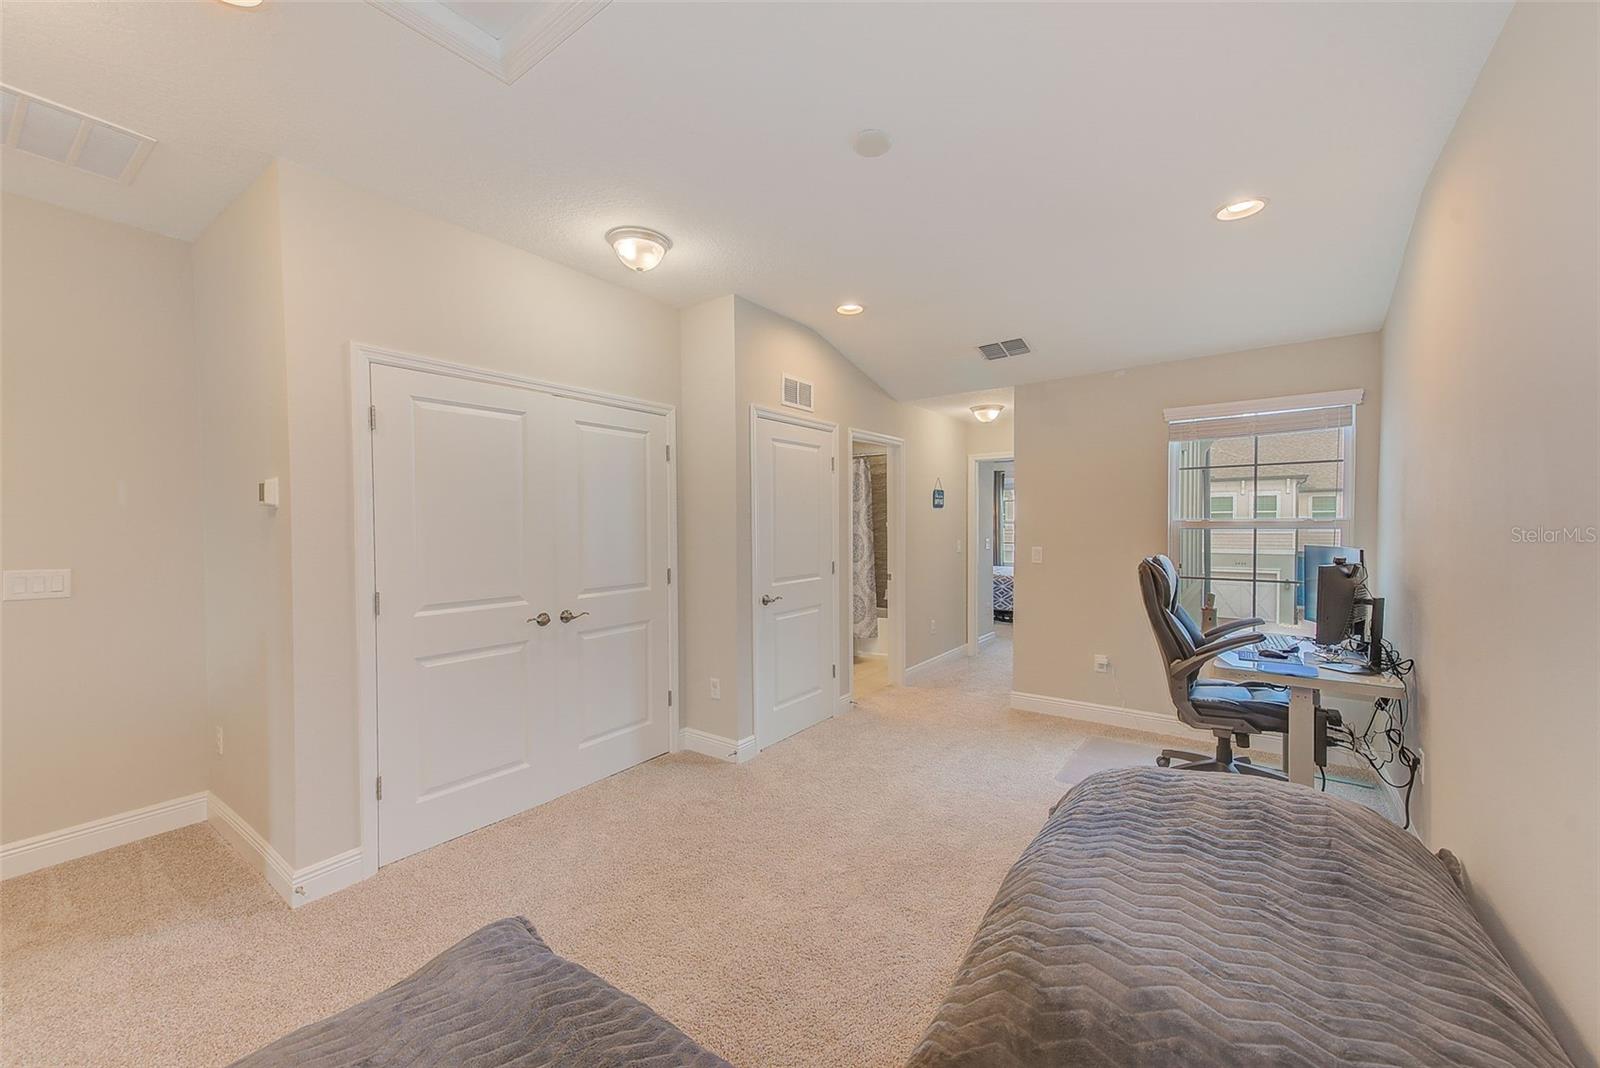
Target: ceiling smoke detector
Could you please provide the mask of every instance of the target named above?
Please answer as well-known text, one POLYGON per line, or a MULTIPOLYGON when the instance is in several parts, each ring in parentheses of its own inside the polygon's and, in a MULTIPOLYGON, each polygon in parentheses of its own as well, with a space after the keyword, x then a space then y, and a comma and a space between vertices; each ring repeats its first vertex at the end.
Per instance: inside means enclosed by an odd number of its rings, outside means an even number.
POLYGON ((156 142, 151 138, 10 86, 0 85, 0 138, 6 146, 123 184, 133 181, 156 142))
POLYGON ((984 359, 992 361, 1029 353, 1031 349, 1023 339, 1015 338, 1011 340, 980 345, 979 350, 984 359))

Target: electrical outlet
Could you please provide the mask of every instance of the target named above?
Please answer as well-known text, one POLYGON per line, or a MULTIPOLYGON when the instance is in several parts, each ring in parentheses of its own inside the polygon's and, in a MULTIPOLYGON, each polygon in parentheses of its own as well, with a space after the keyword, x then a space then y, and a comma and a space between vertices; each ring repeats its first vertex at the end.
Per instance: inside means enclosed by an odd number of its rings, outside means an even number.
POLYGON ((1416 784, 1419 787, 1423 784, 1426 764, 1424 756, 1424 752, 1420 747, 1414 750, 1417 762, 1415 770, 1416 784))
POLYGON ((1107 673, 1110 668, 1110 664, 1109 657, 1105 654, 1094 654, 1093 660, 1095 673, 1107 673))
POLYGON ((711 699, 721 699, 721 686, 719 678, 712 677, 709 681, 709 694, 711 699))
POLYGON ((1043 548, 1040 546, 1033 546, 1031 549, 1031 562, 1034 564, 1043 564, 1043 548))
POLYGON ((217 755, 220 756, 224 754, 224 732, 222 726, 215 727, 215 746, 217 755))
POLYGON ((932 634, 936 633, 937 629, 937 623, 936 618, 930 617, 929 622, 929 633, 932 634))
POLYGON ((955 551, 958 555, 962 553, 963 549, 963 543, 961 539, 957 539, 955 543, 955 551))

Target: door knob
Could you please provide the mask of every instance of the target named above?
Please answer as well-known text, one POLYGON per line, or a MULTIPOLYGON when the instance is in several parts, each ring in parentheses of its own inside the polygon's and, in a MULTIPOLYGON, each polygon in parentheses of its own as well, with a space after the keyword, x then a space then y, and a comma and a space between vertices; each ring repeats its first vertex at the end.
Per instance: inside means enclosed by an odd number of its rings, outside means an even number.
POLYGON ((568 610, 563 610, 558 618, 564 623, 569 623, 576 619, 591 614, 587 611, 585 611, 575 614, 568 610))
POLYGON ((543 627, 548 626, 552 620, 547 612, 541 612, 538 616, 528 619, 527 622, 532 623, 537 623, 538 626, 543 627))
POLYGON ((783 599, 781 595, 776 596, 768 595, 763 595, 761 599, 762 606, 769 606, 775 602, 783 599))

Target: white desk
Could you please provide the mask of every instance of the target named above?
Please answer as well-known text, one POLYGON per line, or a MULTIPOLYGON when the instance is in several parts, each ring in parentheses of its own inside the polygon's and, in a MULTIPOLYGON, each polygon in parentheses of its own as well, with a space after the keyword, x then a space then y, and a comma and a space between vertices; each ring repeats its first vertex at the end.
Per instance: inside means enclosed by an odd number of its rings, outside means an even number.
POLYGON ((1211 661, 1202 672, 1203 676, 1231 683, 1282 686, 1289 688, 1288 731, 1285 744, 1286 771, 1290 781, 1312 786, 1316 774, 1315 753, 1315 708, 1319 693, 1370 701, 1380 698, 1402 699, 1405 695, 1405 686, 1399 678, 1390 674, 1378 675, 1348 674, 1317 665, 1307 656, 1307 665, 1317 667, 1316 678, 1289 676, 1248 668, 1235 667, 1218 658, 1211 661))

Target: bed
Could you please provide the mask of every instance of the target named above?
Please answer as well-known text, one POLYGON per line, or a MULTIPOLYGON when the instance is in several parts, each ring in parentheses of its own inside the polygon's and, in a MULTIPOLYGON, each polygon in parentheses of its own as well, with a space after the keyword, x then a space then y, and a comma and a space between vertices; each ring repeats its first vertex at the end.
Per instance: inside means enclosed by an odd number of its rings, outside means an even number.
POLYGON ((1107 771, 1088 777, 1065 796, 1003 883, 908 1067, 1141 1066, 1453 1065, 1475 1068, 1570 1066, 1546 1021, 1472 912, 1449 867, 1414 838, 1363 806, 1299 786, 1251 778, 1150 768, 1107 771))
POLYGON ((1014 596, 1014 568, 1009 565, 993 565, 993 616, 996 621, 1009 623, 1013 621, 1014 596))
POLYGON ((572 1068, 729 1068, 726 1061, 705 1049, 647 1006, 585 969, 553 953, 525 918, 515 917, 493 922, 451 947, 395 986, 338 1014, 302 1028, 237 1062, 234 1068, 340 1068, 347 1066, 444 1066, 475 1068, 509 1065, 555 1065, 572 1068))

